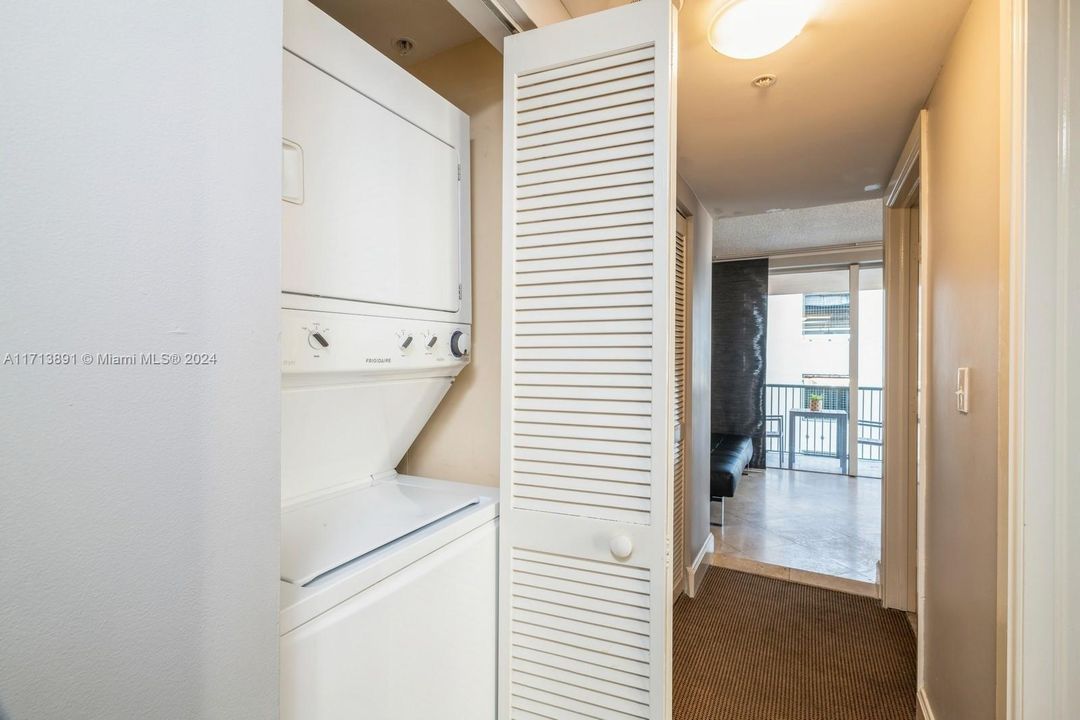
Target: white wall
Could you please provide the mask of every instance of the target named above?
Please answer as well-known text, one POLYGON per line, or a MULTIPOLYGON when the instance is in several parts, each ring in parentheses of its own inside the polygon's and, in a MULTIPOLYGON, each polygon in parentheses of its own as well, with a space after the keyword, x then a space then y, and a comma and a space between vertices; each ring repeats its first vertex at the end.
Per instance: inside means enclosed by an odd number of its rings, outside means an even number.
POLYGON ((277 616, 279 484, 279 352, 278 348, 280 71, 281 3, 273 0, 171 3, 118 0, 111 2, 7 3, 0 56, 0 133, 4 144, 0 166, 0 288, 0 353, 216 352, 217 364, 201 367, 0 365, 0 715, 15 720, 165 718, 269 719, 277 716, 277 616))
POLYGON ((859 386, 864 387, 884 387, 884 290, 862 290, 859 294, 859 386))
MULTIPOLYGON (((847 375, 849 371, 849 335, 802 335, 803 296, 799 294, 770 295, 768 312, 767 353, 767 384, 802 384, 804 374, 828 374, 847 375)), ((883 306, 884 294, 882 290, 865 290, 860 292, 859 305, 859 383, 861 387, 882 387, 883 359, 883 306)))

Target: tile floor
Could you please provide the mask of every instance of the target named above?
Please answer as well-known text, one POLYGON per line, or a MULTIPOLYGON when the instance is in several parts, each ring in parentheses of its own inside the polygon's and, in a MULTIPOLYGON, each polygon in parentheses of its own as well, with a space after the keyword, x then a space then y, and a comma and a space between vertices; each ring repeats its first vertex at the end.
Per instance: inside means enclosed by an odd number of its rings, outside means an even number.
MULTIPOLYGON (((800 470, 829 473, 840 473, 839 461, 831 457, 812 456, 801 453, 796 453, 794 470, 800 470)), ((878 460, 859 459, 858 464, 858 471, 861 476, 880 479, 882 475, 882 462, 878 460)), ((768 451, 766 457, 766 465, 771 468, 787 468, 788 456, 774 451, 768 451)))
POLYGON ((725 499, 725 525, 711 528, 715 539, 714 563, 755 572, 749 565, 764 563, 775 567, 771 571, 800 571, 805 575, 831 576, 861 583, 875 583, 880 552, 881 479, 865 477, 854 478, 831 474, 772 468, 742 476, 734 498, 725 499))

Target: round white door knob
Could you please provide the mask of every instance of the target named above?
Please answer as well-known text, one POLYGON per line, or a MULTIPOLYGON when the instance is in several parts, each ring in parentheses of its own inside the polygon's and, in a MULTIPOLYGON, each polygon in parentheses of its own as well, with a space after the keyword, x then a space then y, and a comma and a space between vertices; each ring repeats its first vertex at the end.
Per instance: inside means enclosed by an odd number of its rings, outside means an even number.
POLYGON ((628 536, 617 536, 611 539, 609 547, 612 554, 616 559, 625 560, 629 558, 633 551, 633 544, 631 540, 628 536))

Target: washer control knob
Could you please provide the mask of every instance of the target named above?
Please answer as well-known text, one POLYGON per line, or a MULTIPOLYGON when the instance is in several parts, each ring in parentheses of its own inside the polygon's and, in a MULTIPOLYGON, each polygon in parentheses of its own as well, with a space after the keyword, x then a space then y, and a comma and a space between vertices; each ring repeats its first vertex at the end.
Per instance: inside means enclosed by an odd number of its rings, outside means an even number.
POLYGON ((470 350, 469 335, 459 330, 456 330, 451 334, 450 345, 451 352, 455 358, 461 358, 467 356, 470 350))
POLYGON ((409 348, 413 342, 414 337, 410 334, 404 337, 400 344, 400 349, 405 350, 409 348))
POLYGON ((314 331, 309 334, 309 344, 316 349, 323 349, 329 347, 329 342, 321 331, 314 331))
POLYGON ((430 349, 434 348, 439 338, 435 335, 431 335, 426 344, 426 348, 430 349))

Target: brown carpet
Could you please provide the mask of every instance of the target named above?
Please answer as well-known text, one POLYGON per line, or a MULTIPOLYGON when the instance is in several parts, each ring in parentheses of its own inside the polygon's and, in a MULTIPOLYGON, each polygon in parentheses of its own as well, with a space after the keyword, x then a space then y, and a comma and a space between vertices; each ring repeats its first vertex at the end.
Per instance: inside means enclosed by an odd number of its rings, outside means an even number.
POLYGON ((718 568, 710 568, 696 599, 681 597, 674 608, 674 720, 910 720, 915 717, 915 639, 904 613, 883 609, 876 600, 718 568))

